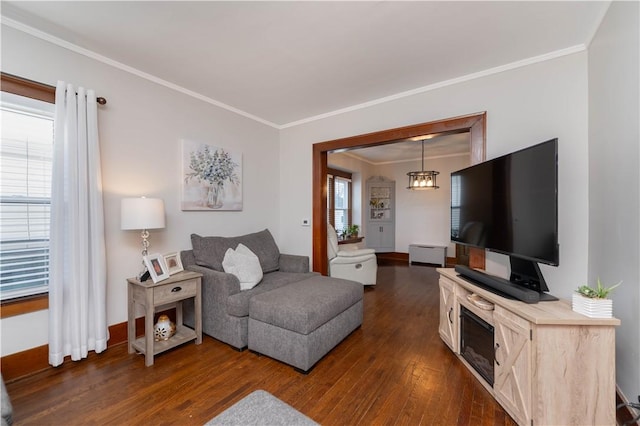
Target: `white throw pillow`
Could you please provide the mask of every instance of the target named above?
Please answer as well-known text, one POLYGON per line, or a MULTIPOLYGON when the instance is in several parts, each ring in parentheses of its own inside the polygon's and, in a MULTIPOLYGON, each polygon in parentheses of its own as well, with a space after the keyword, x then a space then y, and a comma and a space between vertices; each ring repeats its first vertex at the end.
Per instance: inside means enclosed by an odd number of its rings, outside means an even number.
POLYGON ((229 248, 226 252, 222 264, 224 271, 234 275, 239 279, 241 290, 248 290, 256 286, 263 279, 263 272, 258 257, 248 248, 242 244, 238 244, 235 250, 229 248))

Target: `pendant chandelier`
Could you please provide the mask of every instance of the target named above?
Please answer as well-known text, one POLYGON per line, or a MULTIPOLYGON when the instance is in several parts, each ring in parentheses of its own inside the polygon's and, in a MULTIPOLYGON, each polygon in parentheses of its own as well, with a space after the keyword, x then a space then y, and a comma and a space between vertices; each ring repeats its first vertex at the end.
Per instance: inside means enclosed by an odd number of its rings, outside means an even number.
POLYGON ((440 173, 436 171, 425 171, 424 166, 424 138, 422 141, 422 164, 421 171, 415 171, 406 173, 409 177, 409 185, 406 189, 414 190, 435 189, 439 188, 436 183, 436 176, 440 173))

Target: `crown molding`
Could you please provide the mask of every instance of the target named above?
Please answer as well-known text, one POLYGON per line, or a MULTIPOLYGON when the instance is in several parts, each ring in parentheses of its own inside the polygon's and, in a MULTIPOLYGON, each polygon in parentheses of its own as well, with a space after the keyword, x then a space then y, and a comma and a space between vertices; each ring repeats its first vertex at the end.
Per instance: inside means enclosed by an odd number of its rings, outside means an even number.
MULTIPOLYGON (((581 44, 566 48, 470 74, 421 87, 336 110, 280 125, 267 120, 180 86, 82 47, 2 15, 2 24, 92 59, 189 96, 279 130, 290 128, 331 117, 363 109, 453 85, 477 79, 538 63, 585 51, 589 43, 581 44)), ((607 7, 588 41, 590 42, 597 30, 609 7, 607 7)))
POLYGON ((581 52, 586 50, 586 45, 580 44, 571 47, 559 50, 503 65, 478 72, 440 82, 381 98, 344 108, 314 116, 281 125, 279 129, 284 129, 297 126, 319 120, 385 103, 427 92, 453 85, 519 68, 538 63, 581 52))
POLYGON ((165 80, 97 53, 88 49, 84 48, 30 26, 4 16, 3 15, 1 20, 2 24, 35 37, 76 53, 98 61, 136 76, 202 101, 274 128, 279 129, 279 125, 246 112, 178 85, 165 80))

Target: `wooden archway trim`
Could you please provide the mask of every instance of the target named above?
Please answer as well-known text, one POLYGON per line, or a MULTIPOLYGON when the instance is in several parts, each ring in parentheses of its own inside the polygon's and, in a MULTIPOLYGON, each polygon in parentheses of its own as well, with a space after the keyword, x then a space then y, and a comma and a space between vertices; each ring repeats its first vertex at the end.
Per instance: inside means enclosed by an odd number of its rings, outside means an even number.
MULTIPOLYGON (((326 211, 327 195, 327 185, 325 177, 327 172, 327 153, 332 152, 396 143, 408 138, 424 135, 437 134, 450 134, 466 132, 470 132, 471 154, 471 163, 475 164, 485 160, 486 126, 486 112, 482 112, 463 116, 386 130, 313 144, 312 200, 313 206, 312 216, 313 270, 326 275, 328 271, 327 244, 327 215, 326 211)), ((470 265, 476 267, 484 267, 484 251, 476 250, 471 255, 470 265)))

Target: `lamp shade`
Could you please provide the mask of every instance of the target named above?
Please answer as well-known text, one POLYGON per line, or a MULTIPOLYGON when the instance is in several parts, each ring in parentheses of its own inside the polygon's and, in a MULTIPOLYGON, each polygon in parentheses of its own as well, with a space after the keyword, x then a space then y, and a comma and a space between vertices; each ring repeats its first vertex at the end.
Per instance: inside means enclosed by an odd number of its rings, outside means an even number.
POLYGON ((134 230, 157 229, 165 227, 165 218, 164 203, 162 199, 150 198, 140 197, 142 198, 125 198, 121 200, 121 230, 134 230))

